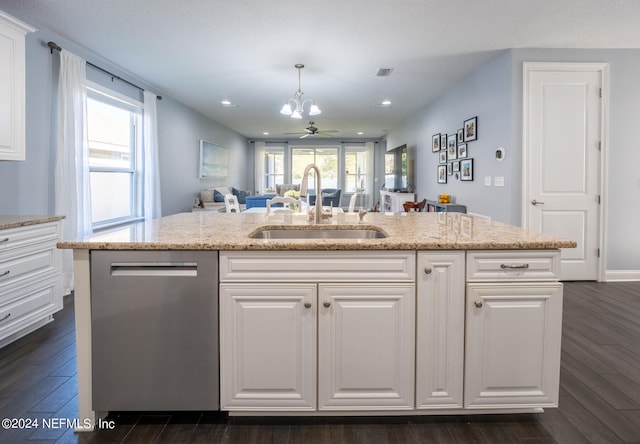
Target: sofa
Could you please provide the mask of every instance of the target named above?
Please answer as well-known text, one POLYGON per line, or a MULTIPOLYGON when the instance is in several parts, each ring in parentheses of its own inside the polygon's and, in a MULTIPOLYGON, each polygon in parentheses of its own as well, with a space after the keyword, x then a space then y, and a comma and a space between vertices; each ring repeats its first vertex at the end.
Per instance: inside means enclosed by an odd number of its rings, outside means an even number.
POLYGON ((214 211, 225 212, 224 196, 227 194, 232 194, 236 196, 240 205, 241 211, 246 208, 246 198, 251 195, 249 192, 237 189, 233 187, 215 187, 202 190, 200 193, 200 208, 207 210, 214 211))

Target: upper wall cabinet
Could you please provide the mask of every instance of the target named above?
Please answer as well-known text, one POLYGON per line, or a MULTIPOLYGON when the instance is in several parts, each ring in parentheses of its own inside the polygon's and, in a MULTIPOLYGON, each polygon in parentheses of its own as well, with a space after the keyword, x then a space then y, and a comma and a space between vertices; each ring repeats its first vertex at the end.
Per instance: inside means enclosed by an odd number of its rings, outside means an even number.
POLYGON ((36 30, 0 10, 0 160, 25 160, 25 35, 36 30))

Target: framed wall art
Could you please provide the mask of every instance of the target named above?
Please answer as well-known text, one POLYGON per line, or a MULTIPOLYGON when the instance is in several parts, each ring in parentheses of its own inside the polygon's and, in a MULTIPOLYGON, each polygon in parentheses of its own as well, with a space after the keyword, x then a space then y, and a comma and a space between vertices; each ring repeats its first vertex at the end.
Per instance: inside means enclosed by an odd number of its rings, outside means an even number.
POLYGON ((464 129, 462 128, 457 131, 457 143, 460 144, 464 142, 464 129))
POLYGON ((447 134, 443 134, 445 133, 441 134, 440 145, 440 149, 442 150, 446 150, 447 146, 447 134))
POLYGON ((439 163, 441 164, 445 164, 447 161, 447 151, 440 151, 439 154, 439 163))
POLYGON ((472 181, 473 179, 473 160, 474 159, 470 158, 468 159, 464 159, 460 161, 460 171, 461 173, 460 180, 465 181, 472 181))
POLYGON ((461 143, 463 144, 458 145, 458 156, 457 156, 459 159, 468 157, 467 156, 467 147, 466 143, 461 143))
POLYGON ((457 137, 454 133, 454 135, 449 135, 448 137, 447 154, 447 159, 450 160, 455 160, 457 157, 457 137))
POLYGON ((440 133, 439 133, 432 136, 432 152, 436 152, 440 151, 440 133))
POLYGON ((200 140, 200 152, 199 175, 200 179, 206 179, 227 178, 229 174, 229 149, 211 143, 204 140, 200 140))
POLYGON ((464 121, 463 129, 464 133, 464 142, 472 141, 477 139, 477 116, 472 118, 471 118, 464 121))
POLYGON ((442 184, 446 184, 447 182, 447 165, 438 165, 437 168, 438 175, 437 176, 437 182, 442 184))
POLYGON ((456 161, 452 163, 452 167, 454 172, 459 172, 460 170, 460 161, 456 161))

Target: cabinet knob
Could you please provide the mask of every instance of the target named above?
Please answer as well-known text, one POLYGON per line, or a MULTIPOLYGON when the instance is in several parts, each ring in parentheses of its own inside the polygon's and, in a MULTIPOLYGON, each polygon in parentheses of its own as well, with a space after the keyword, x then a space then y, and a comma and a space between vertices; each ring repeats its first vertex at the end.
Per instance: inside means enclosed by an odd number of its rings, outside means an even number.
POLYGON ((425 274, 430 275, 432 272, 432 268, 429 267, 425 267, 424 270, 425 274))
POLYGON ((325 301, 324 300, 323 305, 325 308, 329 308, 331 306, 331 302, 329 301, 325 301))
POLYGON ((307 309, 310 309, 312 306, 311 302, 307 301, 304 303, 304 307, 307 309))
POLYGON ((481 300, 476 300, 474 303, 475 307, 480 308, 484 307, 483 306, 483 301, 481 300))

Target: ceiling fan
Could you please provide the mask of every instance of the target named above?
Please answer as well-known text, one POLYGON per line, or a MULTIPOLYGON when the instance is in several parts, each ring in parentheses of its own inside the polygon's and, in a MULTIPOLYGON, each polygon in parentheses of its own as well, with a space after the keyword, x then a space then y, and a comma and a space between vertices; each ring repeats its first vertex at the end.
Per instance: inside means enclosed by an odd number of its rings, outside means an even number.
POLYGON ((314 126, 315 121, 310 121, 309 126, 304 129, 304 132, 299 132, 283 133, 290 135, 302 135, 298 138, 304 138, 314 136, 331 137, 333 134, 338 132, 338 130, 320 130, 314 126))

